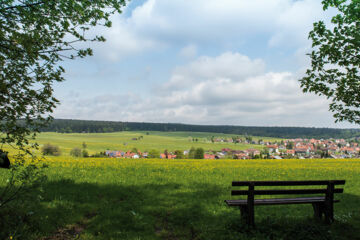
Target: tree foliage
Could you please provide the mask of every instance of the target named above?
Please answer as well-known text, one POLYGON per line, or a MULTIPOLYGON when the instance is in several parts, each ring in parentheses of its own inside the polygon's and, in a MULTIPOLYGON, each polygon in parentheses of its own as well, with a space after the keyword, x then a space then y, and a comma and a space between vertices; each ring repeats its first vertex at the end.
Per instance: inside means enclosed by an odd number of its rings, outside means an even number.
POLYGON ((148 158, 159 158, 160 152, 158 150, 154 149, 150 150, 148 154, 148 158))
MULTIPOLYGON (((36 142, 30 145, 29 137, 35 137, 36 133, 52 119, 50 115, 58 102, 53 93, 53 84, 64 80, 63 74, 65 70, 61 65, 62 60, 69 59, 82 58, 92 54, 92 50, 83 46, 85 41, 106 41, 102 36, 89 36, 88 31, 96 25, 111 26, 110 15, 116 12, 121 13, 120 7, 126 4, 124 0, 0 0, 0 140, 1 148, 5 144, 25 151, 13 156, 13 160, 6 185, 0 194, 0 239, 24 238, 24 234, 17 228, 36 230, 27 226, 33 221, 25 220, 29 218, 28 211, 25 206, 32 203, 31 196, 41 196, 36 193, 40 185, 46 178, 42 170, 47 166, 38 164, 35 156, 31 156, 31 161, 24 156, 31 153, 29 147, 37 147, 36 142), (18 210, 23 210, 20 214, 18 210)), ((47 145, 42 149, 44 154, 59 155, 60 151, 57 146, 47 145)))
POLYGON ((59 147, 60 146, 53 145, 49 143, 46 144, 42 146, 41 150, 43 154, 44 155, 59 156, 61 155, 61 151, 59 147))
POLYGON ((312 42, 313 51, 309 55, 311 59, 311 67, 306 72, 306 76, 300 80, 304 92, 313 92, 317 94, 325 96, 332 101, 328 109, 333 112, 336 122, 341 121, 348 121, 352 123, 360 124, 360 53, 360 0, 322 0, 323 7, 326 11, 329 7, 333 7, 338 10, 338 14, 331 18, 332 28, 327 28, 326 24, 322 21, 314 23, 313 30, 308 34, 312 42))
POLYGON ((195 157, 196 149, 193 147, 191 147, 190 151, 189 149, 188 158, 191 159, 195 159, 195 157))
POLYGON ((125 0, 96 0, 88 1, 66 0, 1 0, 0 5, 0 131, 2 144, 14 144, 22 149, 28 143, 28 136, 34 136, 41 126, 49 122, 51 118, 48 113, 52 112, 58 101, 53 95, 53 83, 63 81, 64 68, 59 64, 66 59, 81 58, 92 54, 92 49, 82 47, 82 43, 88 41, 106 41, 102 36, 94 36, 88 37, 90 28, 99 25, 111 27, 110 15, 116 12, 121 13, 120 8, 125 4, 125 0))
MULTIPOLYGON (((43 191, 42 187, 47 178, 43 171, 48 167, 44 164, 39 164, 36 156, 31 156, 25 160, 23 154, 19 154, 15 155, 12 155, 12 161, 10 169, 6 172, 2 172, 3 176, 1 177, 7 177, 5 186, 3 186, 0 192, 0 239, 30 239, 26 237, 37 232, 37 227, 41 224, 39 220, 34 217, 38 211, 38 207, 41 203, 43 191)), ((43 219, 44 215, 40 218, 43 219)))
POLYGON ((174 154, 176 155, 176 159, 183 159, 184 158, 184 154, 182 150, 175 150, 174 154))
POLYGON ((204 159, 204 149, 202 148, 197 148, 195 151, 194 155, 194 159, 204 159))
POLYGON ((85 149, 83 149, 82 152, 82 157, 86 158, 89 157, 89 154, 87 150, 85 149))
POLYGON ((80 148, 76 147, 74 148, 70 151, 70 155, 76 157, 81 157, 82 153, 82 150, 80 148))

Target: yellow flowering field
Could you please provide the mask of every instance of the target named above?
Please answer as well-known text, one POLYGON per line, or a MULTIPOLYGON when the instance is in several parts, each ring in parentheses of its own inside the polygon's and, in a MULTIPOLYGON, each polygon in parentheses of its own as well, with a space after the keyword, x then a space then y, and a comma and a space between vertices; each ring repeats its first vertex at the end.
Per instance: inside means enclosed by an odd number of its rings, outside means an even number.
MULTIPOLYGON (((34 210, 35 214, 41 221, 40 231, 30 237, 37 239, 46 236, 50 239, 56 237, 60 230, 64 232, 74 229, 77 239, 356 239, 360 234, 360 159, 320 159, 298 160, 186 160, 136 159, 113 159, 76 158, 65 156, 61 157, 47 157, 45 161, 48 165, 46 172, 48 179, 43 188, 43 200, 34 210), (230 199, 231 181, 236 180, 327 180, 329 179, 346 179, 344 193, 337 196, 340 201, 335 207, 335 223, 329 226, 313 221, 313 211, 311 205, 295 205, 258 207, 255 209, 256 229, 250 230, 240 221, 239 209, 227 207, 223 200, 230 199)), ((4 186, 5 172, 0 170, 0 186, 4 186)))

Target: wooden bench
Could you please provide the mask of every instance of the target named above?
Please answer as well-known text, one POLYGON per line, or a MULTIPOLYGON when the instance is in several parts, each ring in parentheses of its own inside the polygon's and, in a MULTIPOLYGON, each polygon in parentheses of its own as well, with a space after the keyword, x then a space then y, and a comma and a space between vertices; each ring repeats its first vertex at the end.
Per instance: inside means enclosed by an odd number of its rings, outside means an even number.
POLYGON ((231 186, 237 186, 242 187, 247 186, 248 190, 232 190, 230 195, 247 195, 247 199, 241 200, 225 200, 226 204, 229 206, 239 207, 241 211, 241 215, 248 225, 254 226, 254 206, 259 205, 276 205, 299 204, 312 204, 315 218, 321 220, 323 215, 325 216, 325 223, 331 223, 334 221, 333 212, 333 204, 340 201, 334 199, 334 193, 343 193, 343 188, 335 188, 335 185, 345 185, 345 180, 325 180, 323 181, 233 181, 231 186), (298 195, 297 197, 273 198, 255 199, 255 195, 298 195), (283 187, 280 189, 255 189, 255 187, 265 187, 263 186, 276 187, 283 187), (289 189, 290 186, 310 186, 305 189, 289 189), (315 188, 312 186, 324 186, 321 188, 315 188), (311 197, 307 196, 299 196, 302 195, 312 195, 311 197))

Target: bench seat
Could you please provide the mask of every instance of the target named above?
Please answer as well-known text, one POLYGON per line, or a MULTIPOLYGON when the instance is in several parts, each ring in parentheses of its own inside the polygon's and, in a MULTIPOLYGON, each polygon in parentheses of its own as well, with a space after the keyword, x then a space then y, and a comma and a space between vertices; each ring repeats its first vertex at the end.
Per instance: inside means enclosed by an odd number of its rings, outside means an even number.
MULTIPOLYGON (((298 198, 282 198, 262 199, 254 199, 254 205, 273 205, 292 204, 304 204, 309 203, 307 204, 320 203, 325 202, 325 197, 300 197, 298 198)), ((245 206, 247 205, 247 201, 246 199, 244 200, 225 200, 226 204, 229 206, 245 206)), ((336 203, 340 201, 339 200, 335 200, 332 202, 336 203)))

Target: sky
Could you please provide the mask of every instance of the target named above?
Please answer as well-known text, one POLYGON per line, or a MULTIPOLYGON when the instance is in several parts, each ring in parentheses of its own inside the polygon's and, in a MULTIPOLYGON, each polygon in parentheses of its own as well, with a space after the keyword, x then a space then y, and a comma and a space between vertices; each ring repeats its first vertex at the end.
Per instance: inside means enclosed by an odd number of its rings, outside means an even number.
POLYGON ((94 56, 63 62, 66 81, 55 84, 55 96, 61 101, 53 113, 54 118, 95 120, 178 123, 209 125, 271 126, 328 127, 342 128, 357 127, 348 123, 336 123, 328 109, 329 101, 324 97, 302 92, 298 81, 310 65, 309 57, 305 55, 311 51, 311 43, 307 38, 314 22, 321 20, 329 23, 334 10, 323 11, 320 0, 170 0, 132 0, 123 9, 123 13, 112 16, 113 26, 109 29, 102 27, 97 27, 91 30, 90 34, 101 34, 108 40, 104 43, 91 43, 90 47, 94 49, 94 56))

